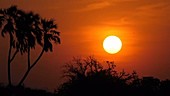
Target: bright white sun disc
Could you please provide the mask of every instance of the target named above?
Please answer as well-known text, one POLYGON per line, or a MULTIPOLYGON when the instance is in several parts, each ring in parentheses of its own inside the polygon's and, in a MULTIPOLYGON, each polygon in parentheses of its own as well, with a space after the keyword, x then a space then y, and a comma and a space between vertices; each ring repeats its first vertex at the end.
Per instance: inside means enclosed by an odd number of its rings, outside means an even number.
POLYGON ((106 38, 105 39, 103 43, 103 47, 105 51, 111 54, 114 54, 120 51, 122 47, 122 43, 120 39, 116 36, 109 36, 106 38))

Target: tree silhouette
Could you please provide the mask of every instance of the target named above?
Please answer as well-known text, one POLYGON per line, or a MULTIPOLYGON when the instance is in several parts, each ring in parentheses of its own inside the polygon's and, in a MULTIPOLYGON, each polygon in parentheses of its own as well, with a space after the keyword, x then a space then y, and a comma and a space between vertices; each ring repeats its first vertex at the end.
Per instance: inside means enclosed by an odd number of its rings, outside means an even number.
MULTIPOLYGON (((48 52, 49 50, 52 51, 52 42, 50 41, 54 41, 56 43, 60 43, 60 38, 57 36, 59 36, 59 32, 57 31, 56 30, 57 27, 55 23, 54 25, 54 20, 50 19, 52 20, 41 19, 41 23, 40 21, 41 26, 40 29, 41 27, 40 31, 43 37, 37 37, 40 36, 38 32, 37 34, 39 35, 37 36, 36 36, 38 40, 37 40, 42 47, 43 47, 42 50, 36 60, 31 64, 30 63, 30 50, 31 46, 28 46, 28 67, 26 72, 21 80, 18 85, 20 86, 24 81, 26 78, 31 69, 34 67, 42 56, 45 50, 45 52, 48 52)), ((30 40, 32 40, 31 37, 30 40)), ((30 41, 31 43, 33 42, 31 41, 30 41)))
POLYGON ((136 73, 128 74, 124 71, 120 72, 117 72, 115 69, 116 66, 115 66, 114 62, 110 62, 108 61, 105 63, 103 64, 107 64, 109 65, 108 68, 104 68, 101 63, 94 58, 93 57, 89 57, 84 59, 80 58, 74 58, 73 61, 72 61, 68 63, 64 66, 64 77, 68 78, 68 81, 64 83, 58 88, 57 92, 59 96, 125 96, 128 92, 128 83, 132 82, 133 78, 135 77, 136 73))
POLYGON ((4 33, 8 33, 10 37, 10 44, 8 56, 8 80, 10 87, 11 85, 11 80, 10 67, 11 63, 14 59, 17 53, 20 52, 22 56, 22 54, 27 53, 27 60, 28 58, 27 66, 28 64, 27 69, 24 75, 18 84, 19 86, 23 84, 24 81, 28 75, 31 69, 35 66, 42 56, 44 52, 49 52, 49 50, 52 51, 52 41, 54 41, 56 43, 60 43, 59 33, 57 30, 57 26, 52 19, 49 20, 41 18, 39 15, 32 12, 25 12, 22 10, 17 9, 17 7, 16 6, 12 6, 9 8, 0 10, 0 28, 2 28, 2 29, 1 33, 4 38, 4 33), (31 49, 35 49, 36 43, 37 43, 42 46, 42 50, 39 55, 33 63, 31 65, 31 61, 30 56, 31 58, 30 51, 31 49), (16 50, 13 55, 12 57, 11 54, 12 49, 14 49, 16 50))
POLYGON ((168 80, 164 80, 160 82, 160 96, 170 96, 170 80, 166 79, 168 80))
POLYGON ((8 58, 8 82, 10 87, 11 85, 11 74, 10 70, 11 72, 10 67, 11 63, 14 59, 17 53, 18 53, 18 49, 17 48, 15 52, 12 56, 12 48, 15 48, 16 42, 15 37, 14 35, 16 31, 14 30, 16 29, 15 26, 15 19, 13 18, 17 18, 17 14, 18 8, 17 10, 16 6, 11 6, 10 8, 6 9, 0 9, 0 22, 1 34, 4 38, 5 35, 3 34, 9 34, 9 39, 10 37, 9 43, 8 58))
POLYGON ((84 59, 82 58, 73 58, 73 60, 67 63, 64 67, 64 73, 63 77, 64 77, 68 80, 64 82, 64 83, 60 85, 56 92, 58 96, 170 96, 170 80, 166 80, 160 81, 162 80, 152 77, 153 76, 139 78, 139 77, 136 72, 131 72, 133 73, 129 74, 123 70, 124 71, 119 72, 115 70, 115 66, 114 62, 106 61, 105 63, 101 63, 96 59, 95 58, 90 56, 90 57, 84 59), (108 65, 108 67, 103 67, 104 65, 108 65))

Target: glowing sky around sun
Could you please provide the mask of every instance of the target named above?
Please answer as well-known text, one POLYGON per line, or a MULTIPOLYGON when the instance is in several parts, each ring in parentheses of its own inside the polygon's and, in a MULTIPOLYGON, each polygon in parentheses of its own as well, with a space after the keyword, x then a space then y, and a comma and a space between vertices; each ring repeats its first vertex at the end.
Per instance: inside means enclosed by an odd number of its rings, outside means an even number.
MULTIPOLYGON (((39 86, 45 88, 55 88, 59 81, 61 83, 61 67, 64 63, 69 61, 73 56, 86 56, 93 55, 98 58, 102 60, 114 60, 116 64, 118 69, 124 69, 129 71, 136 70, 140 75, 144 76, 148 76, 152 75, 161 78, 170 78, 169 71, 170 65, 170 4, 170 0, 42 0, 0 0, 0 4, 1 8, 7 8, 13 5, 18 5, 18 7, 26 11, 32 11, 38 13, 43 17, 48 18, 54 18, 58 25, 58 29, 61 33, 61 45, 55 45, 53 53, 44 54, 39 63, 31 73, 25 83, 33 87, 39 86), (121 51, 114 55, 111 55, 105 52, 102 46, 103 41, 105 37, 110 35, 115 35, 119 37, 122 41, 123 45, 121 51), (41 79, 41 82, 38 80, 41 79)), ((0 82, 7 82, 6 70, 8 43, 6 42, 9 38, 3 38, 0 35, 0 69, 0 78, 0 82)), ((19 71, 23 71, 24 64, 20 64, 20 62, 24 62, 27 59, 20 56, 18 56, 16 61, 13 62, 18 66, 11 69, 18 74, 12 74, 16 83, 20 78, 18 77, 24 75, 19 71)), ((32 60, 39 51, 35 51, 37 52, 32 52, 33 55, 32 60)))

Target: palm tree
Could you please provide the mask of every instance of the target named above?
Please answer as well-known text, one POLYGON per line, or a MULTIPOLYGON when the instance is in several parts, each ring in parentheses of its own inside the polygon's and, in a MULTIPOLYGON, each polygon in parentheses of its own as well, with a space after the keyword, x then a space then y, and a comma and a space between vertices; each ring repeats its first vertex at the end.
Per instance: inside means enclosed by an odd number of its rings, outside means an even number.
POLYGON ((52 19, 50 20, 43 19, 37 14, 35 14, 32 12, 27 13, 21 10, 18 10, 16 6, 11 6, 10 8, 6 9, 0 9, 0 28, 2 29, 1 33, 3 37, 4 37, 6 33, 8 33, 10 37, 10 43, 8 55, 8 80, 10 87, 11 85, 11 76, 10 67, 11 63, 14 59, 17 53, 20 52, 22 56, 23 53, 27 53, 28 62, 27 63, 28 66, 26 71, 20 82, 19 81, 18 85, 22 85, 22 84, 26 78, 30 71, 37 63, 42 56, 44 52, 52 51, 52 41, 54 41, 56 43, 60 43, 59 33, 57 30, 56 32, 57 26, 52 19), (30 50, 35 48, 36 44, 37 43, 42 46, 42 50, 36 60, 31 64, 30 55, 30 50), (14 49, 16 50, 13 55, 12 57, 11 55, 12 49, 14 49))
MULTIPOLYGON (((10 37, 10 44, 8 58, 8 79, 10 87, 11 85, 11 72, 10 67, 11 63, 14 59, 17 53, 20 52, 22 56, 22 54, 28 52, 29 55, 30 53, 30 47, 33 48, 35 47, 35 38, 31 32, 32 32, 33 29, 35 32, 35 28, 37 28, 37 19, 39 19, 39 15, 33 15, 33 12, 27 13, 21 10, 18 10, 16 6, 13 6, 7 9, 1 9, 0 12, 1 16, 0 17, 0 24, 2 29, 1 33, 4 38, 4 36, 5 33, 8 33, 10 37), (16 50, 12 57, 11 58, 11 54, 12 48, 16 50), (32 25, 34 24, 35 26, 32 25)), ((30 62, 30 56, 28 56, 28 62, 30 62)), ((37 37, 42 35, 38 34, 37 33, 37 37)), ((37 41, 40 41, 38 38, 37 41)), ((30 65, 30 63, 27 64, 30 65)))
POLYGON ((12 48, 16 48, 16 42, 15 37, 14 35, 16 31, 15 32, 16 27, 15 26, 15 22, 14 18, 18 17, 17 16, 17 12, 18 10, 16 6, 11 6, 10 8, 6 9, 0 9, 0 23, 1 33, 2 37, 5 37, 5 34, 9 34, 9 40, 10 38, 9 42, 10 40, 9 44, 8 57, 8 83, 10 87, 11 85, 11 74, 10 70, 11 72, 10 67, 11 63, 14 59, 14 58, 18 52, 18 50, 17 48, 13 55, 12 54, 12 48))
POLYGON ((30 47, 34 47, 35 46, 31 46, 35 44, 34 42, 35 38, 33 39, 32 40, 33 36, 31 34, 27 34, 28 36, 28 46, 29 44, 28 49, 28 67, 26 72, 21 80, 18 85, 19 86, 21 86, 31 70, 37 63, 40 59, 42 56, 44 52, 48 52, 50 50, 52 53, 52 41, 54 41, 54 43, 60 43, 60 40, 59 35, 60 35, 58 31, 56 31, 57 27, 57 26, 58 25, 54 24, 54 20, 50 19, 52 20, 41 19, 41 22, 37 22, 41 25, 37 26, 36 26, 38 24, 35 24, 35 26, 33 28, 36 28, 31 31, 35 36, 37 41, 41 46, 42 44, 42 50, 36 60, 31 64, 30 63, 30 47))

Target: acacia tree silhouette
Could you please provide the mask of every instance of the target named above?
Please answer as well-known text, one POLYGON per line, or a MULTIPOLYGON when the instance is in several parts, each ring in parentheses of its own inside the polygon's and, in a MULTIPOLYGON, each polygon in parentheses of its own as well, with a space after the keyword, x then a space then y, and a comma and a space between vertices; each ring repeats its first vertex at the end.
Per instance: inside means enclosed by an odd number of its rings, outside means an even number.
POLYGON ((119 72, 118 73, 115 69, 116 66, 115 66, 114 62, 110 62, 108 61, 105 63, 109 65, 109 67, 108 68, 104 68, 100 62, 96 59, 95 58, 90 56, 90 57, 84 59, 80 58, 74 58, 73 61, 72 61, 68 63, 64 66, 64 77, 65 77, 69 80, 62 84, 61 85, 56 92, 57 92, 58 96, 125 96, 127 93, 128 87, 128 83, 132 82, 134 77, 136 77, 136 73, 134 72, 131 74, 127 74, 125 71, 119 72))
POLYGON ((93 57, 89 57, 84 59, 82 58, 73 58, 73 60, 67 63, 64 67, 64 77, 66 77, 67 81, 66 81, 58 87, 57 91, 56 89, 57 96, 170 96, 170 91, 169 93, 170 87, 170 80, 164 80, 162 81, 158 79, 151 76, 147 77, 139 78, 139 77, 136 72, 132 72, 131 74, 126 73, 124 70, 120 72, 116 71, 114 62, 106 61, 106 63, 101 63, 93 57), (108 63, 108 68, 102 66, 107 65, 108 63))
POLYGON ((6 9, 1 9, 0 12, 0 28, 2 28, 2 35, 4 38, 4 34, 7 33, 10 35, 10 44, 8 58, 8 78, 9 86, 11 86, 11 80, 10 67, 11 63, 14 59, 17 53, 20 52, 22 56, 23 53, 27 53, 27 60, 28 58, 27 66, 28 64, 27 69, 24 75, 20 81, 19 80, 18 86, 22 85, 24 81, 28 75, 31 69, 35 66, 42 56, 44 52, 49 52, 49 50, 52 51, 52 41, 54 41, 56 43, 60 43, 59 33, 57 30, 57 26, 52 19, 49 20, 41 18, 38 14, 35 14, 32 12, 27 13, 21 10, 17 9, 17 7, 15 6, 11 6, 10 8, 6 9), (31 49, 35 49, 36 43, 36 42, 40 45, 42 46, 42 50, 36 60, 31 64, 31 61, 30 56, 31 58, 30 51, 31 49), (16 50, 13 55, 12 57, 11 54, 12 49, 14 49, 16 50))
POLYGON ((125 71, 119 72, 115 71, 115 67, 114 62, 111 62, 107 61, 106 63, 110 67, 106 68, 103 68, 100 62, 98 62, 95 58, 89 57, 85 59, 77 58, 75 58, 70 62, 64 66, 64 77, 66 76, 69 80, 62 84, 61 85, 56 92, 57 93, 49 93, 44 90, 36 90, 28 88, 23 87, 25 86, 19 87, 12 87, 12 91, 10 91, 9 90, 9 88, 4 86, 0 84, 0 95, 3 96, 12 96, 10 95, 19 96, 36 96, 34 95, 41 96, 170 96, 170 91, 169 93, 170 87, 170 80, 164 80, 162 81, 156 78, 152 77, 153 76, 147 77, 139 78, 137 74, 135 72, 131 74, 127 74, 125 71), (8 93, 10 92, 13 94, 8 93))

